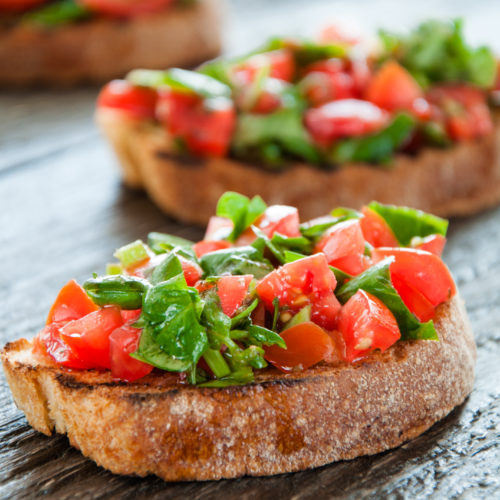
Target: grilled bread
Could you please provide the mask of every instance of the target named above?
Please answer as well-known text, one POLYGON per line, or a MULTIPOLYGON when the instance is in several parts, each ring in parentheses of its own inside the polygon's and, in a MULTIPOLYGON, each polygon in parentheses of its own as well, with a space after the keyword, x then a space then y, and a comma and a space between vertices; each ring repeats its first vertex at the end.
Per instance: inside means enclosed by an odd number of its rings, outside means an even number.
POLYGON ((472 390, 474 377, 475 345, 464 307, 459 297, 439 306, 434 322, 441 341, 400 341, 383 353, 377 353, 356 364, 322 364, 302 372, 283 374, 270 367, 260 373, 251 385, 213 389, 181 385, 177 376, 164 372, 155 372, 134 383, 114 382, 109 372, 68 370, 36 360, 31 349, 31 343, 24 339, 8 344, 1 354, 5 372, 16 403, 34 428, 48 435, 55 431, 68 435, 70 442, 98 464, 116 473, 142 476, 155 474, 166 480, 206 480, 252 475, 266 475, 297 471, 363 455, 383 452, 419 435, 461 403, 472 390))
POLYGON ((125 183, 132 187, 142 187, 166 213, 186 222, 204 225, 215 209, 217 201, 224 191, 235 191, 249 196, 260 195, 271 204, 296 205, 305 219, 323 215, 336 205, 359 207, 373 199, 386 203, 410 206, 446 217, 469 215, 493 206, 500 201, 500 118, 497 113, 494 133, 472 142, 459 143, 448 149, 424 149, 417 156, 397 155, 389 168, 364 164, 346 164, 333 171, 325 171, 303 163, 297 163, 282 171, 273 171, 229 158, 200 159, 180 156, 174 152, 172 141, 159 125, 128 118, 116 110, 100 108, 97 112, 97 122, 119 158, 125 183))
POLYGON ((220 26, 220 0, 199 0, 193 6, 172 8, 163 13, 138 17, 127 20, 100 18, 78 23, 44 29, 35 25, 23 23, 10 27, 0 27, 0 86, 23 86, 37 84, 67 86, 82 82, 101 82, 122 76, 135 67, 158 68, 173 66, 192 66, 217 55, 221 49, 220 26))

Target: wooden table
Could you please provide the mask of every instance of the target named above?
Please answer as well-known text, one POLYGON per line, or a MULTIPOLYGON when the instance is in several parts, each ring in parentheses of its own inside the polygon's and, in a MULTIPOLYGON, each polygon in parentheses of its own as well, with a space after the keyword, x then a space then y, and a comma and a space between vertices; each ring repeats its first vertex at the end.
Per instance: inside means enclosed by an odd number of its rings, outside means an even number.
MULTIPOLYGON (((469 219, 452 221, 445 258, 451 268, 464 296, 478 343, 477 381, 474 391, 465 403, 419 438, 395 450, 300 473, 267 478, 248 478, 219 482, 170 484, 153 477, 144 479, 113 476, 70 447, 65 437, 46 437, 32 430, 13 404, 2 373, 0 377, 0 498, 31 498, 44 494, 51 498, 245 498, 249 499, 310 498, 467 498, 500 498, 500 208, 469 219)), ((203 235, 200 229, 182 225, 166 217, 141 193, 130 191, 121 186, 114 158, 92 124, 93 105, 98 89, 87 88, 70 91, 5 92, 0 95, 0 342, 34 334, 42 327, 45 315, 59 288, 72 276, 82 281, 94 271, 101 273, 115 248, 136 238, 144 238, 150 229, 168 232, 195 239, 203 235)), ((426 0, 414 3, 367 1, 350 2, 283 0, 234 0, 228 18, 227 43, 229 53, 251 49, 259 37, 277 33, 309 33, 336 16, 357 20, 370 27, 381 25, 396 27, 411 26, 416 20, 431 16, 464 14, 473 40, 491 42, 498 50, 498 9, 488 0, 445 2, 437 6, 426 0)))

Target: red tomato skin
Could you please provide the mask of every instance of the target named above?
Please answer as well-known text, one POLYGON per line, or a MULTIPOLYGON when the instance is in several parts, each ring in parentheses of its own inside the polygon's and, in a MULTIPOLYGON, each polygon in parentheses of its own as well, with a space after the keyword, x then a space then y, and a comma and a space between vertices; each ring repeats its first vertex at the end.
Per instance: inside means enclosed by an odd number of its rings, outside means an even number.
POLYGON ((241 276, 224 276, 219 279, 217 283, 217 293, 220 298, 221 306, 223 313, 232 318, 241 305, 247 294, 249 285, 253 278, 253 275, 243 275, 241 276))
POLYGON ((332 261, 330 263, 332 266, 344 272, 353 276, 360 274, 369 268, 371 264, 370 260, 368 257, 361 254, 356 254, 354 255, 348 255, 332 261))
POLYGON ((426 322, 434 318, 435 314, 435 307, 426 299, 424 295, 414 288, 409 285, 397 275, 392 275, 391 280, 394 287, 409 310, 422 322, 426 322))
POLYGON ((142 311, 141 309, 132 310, 128 310, 122 309, 121 312, 122 317, 124 325, 130 325, 136 322, 139 318, 142 311))
POLYGON ((312 322, 305 322, 290 328, 284 331, 280 334, 287 344, 287 350, 283 349, 275 345, 271 346, 264 346, 265 353, 264 358, 281 371, 286 372, 290 372, 294 370, 304 370, 324 360, 331 358, 334 351, 334 346, 331 337, 320 327, 312 322))
POLYGON ((417 246, 415 248, 429 252, 440 257, 443 253, 446 242, 446 238, 439 234, 434 234, 436 235, 431 235, 424 238, 422 242, 417 246))
POLYGON ((43 357, 47 356, 53 361, 62 366, 74 369, 88 369, 93 367, 92 363, 88 363, 80 359, 69 346, 61 337, 60 329, 65 323, 53 323, 46 326, 38 333, 33 342, 33 352, 43 357))
POLYGON ((374 264, 385 258, 391 256, 396 257, 390 267, 391 279, 397 282, 403 281, 410 287, 416 290, 424 296, 434 307, 450 299, 456 292, 456 287, 453 279, 448 269, 442 260, 437 256, 428 252, 416 249, 408 248, 376 248, 372 253, 374 264))
POLYGON ((415 100, 423 97, 423 93, 421 88, 409 72, 395 61, 389 61, 382 66, 375 74, 372 78, 365 92, 365 99, 388 111, 407 110, 411 111, 415 100))
POLYGON ((143 0, 139 1, 135 0, 78 0, 79 3, 98 13, 114 17, 123 18, 135 17, 141 15, 152 13, 160 12, 166 9, 172 4, 174 0, 143 0))
POLYGON ((315 252, 323 252, 326 256, 328 263, 333 265, 333 262, 341 258, 349 256, 363 255, 365 247, 365 241, 362 233, 360 224, 358 220, 349 220, 333 225, 321 238, 315 248, 315 252))
POLYGON ((268 77, 274 78, 285 81, 291 82, 295 74, 295 62, 293 54, 289 49, 284 48, 259 54, 255 54, 236 67, 234 71, 237 79, 244 84, 253 81, 258 72, 262 67, 269 66, 269 72, 268 77))
POLYGON ((154 120, 156 114, 155 110, 158 96, 156 90, 150 88, 135 86, 124 80, 113 80, 104 86, 99 95, 97 101, 97 108, 110 108, 122 111, 132 118, 143 120, 154 120))
POLYGON ((194 286, 201 277, 203 273, 202 269, 198 264, 187 259, 179 255, 177 256, 181 264, 184 274, 185 279, 188 286, 194 286))
POLYGON ((306 111, 304 120, 306 127, 316 142, 324 145, 328 145, 333 141, 341 137, 351 137, 360 136, 375 132, 384 127, 388 121, 388 113, 370 102, 356 99, 341 99, 329 102, 317 108, 311 108, 306 111))
POLYGON ((198 258, 200 258, 204 255, 218 250, 230 248, 232 244, 227 241, 221 240, 215 241, 207 240, 203 240, 193 245, 193 249, 198 258))
POLYGON ((114 330, 109 337, 109 352, 111 371, 114 379, 131 382, 141 378, 147 375, 153 370, 153 366, 135 359, 129 355, 137 350, 140 338, 141 330, 125 325, 114 330))
POLYGON ((396 238, 390 227, 381 216, 366 206, 362 208, 363 217, 360 220, 361 230, 366 241, 375 247, 399 247, 399 243, 396 238))
POLYGON ((294 207, 283 205, 272 205, 267 208, 262 216, 256 224, 266 235, 271 239, 275 232, 287 237, 297 237, 301 235, 299 228, 299 218, 298 209, 294 207))
POLYGON ((15 12, 20 12, 28 10, 41 5, 47 2, 47 0, 0 0, 0 11, 15 12))
POLYGON ((54 322, 64 322, 81 318, 89 313, 97 310, 98 308, 88 296, 83 288, 74 280, 70 280, 60 291, 49 312, 46 323, 48 325, 54 322))
POLYGON ((228 237, 232 231, 233 227, 233 223, 230 219, 223 217, 215 216, 211 216, 208 223, 204 237, 204 240, 208 240, 212 241, 217 240, 222 240, 228 237))
POLYGON ((211 100, 210 108, 208 104, 209 100, 205 100, 195 94, 170 90, 160 92, 157 108, 157 113, 169 133, 175 138, 183 140, 191 153, 201 156, 214 156, 218 157, 225 156, 229 148, 231 139, 236 123, 236 115, 233 100, 223 97, 211 100))
POLYGON ((319 41, 323 43, 336 43, 341 42, 350 45, 354 45, 362 41, 359 35, 353 28, 349 28, 341 24, 330 24, 320 31, 319 41))
POLYGON ((115 306, 106 306, 79 319, 71 321, 65 324, 60 330, 61 337, 64 342, 69 345, 75 354, 84 362, 96 368, 110 368, 109 345, 109 336, 115 329, 123 325, 123 321, 119 307, 115 306))
POLYGON ((363 357, 375 349, 385 350, 396 342, 400 337, 400 332, 396 321, 390 310, 376 297, 360 289, 352 296, 342 308, 339 317, 338 328, 342 335, 345 343, 345 361, 352 362, 363 357))
POLYGON ((273 300, 278 296, 280 307, 285 307, 296 313, 307 304, 311 304, 311 319, 320 326, 328 330, 332 329, 335 325, 337 315, 340 309, 340 305, 333 292, 336 285, 335 277, 329 268, 324 254, 320 253, 286 264, 267 275, 259 283, 256 288, 256 292, 268 310, 274 312, 273 300))

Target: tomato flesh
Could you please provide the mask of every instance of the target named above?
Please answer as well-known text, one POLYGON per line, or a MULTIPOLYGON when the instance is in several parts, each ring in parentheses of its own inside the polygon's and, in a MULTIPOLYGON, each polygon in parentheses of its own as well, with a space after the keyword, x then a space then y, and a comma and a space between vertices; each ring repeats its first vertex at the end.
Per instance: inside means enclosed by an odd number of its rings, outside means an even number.
POLYGON ((158 115, 169 133, 175 138, 184 141, 190 152, 202 156, 223 156, 227 153, 236 121, 236 116, 233 101, 225 96, 212 99, 204 99, 192 93, 167 90, 160 93, 157 109, 158 115))
POLYGON ((409 310, 422 322, 427 322, 435 316, 435 307, 428 301, 424 295, 417 290, 406 283, 406 281, 397 275, 392 275, 391 280, 394 287, 409 310))
POLYGON ((344 359, 350 363, 376 349, 385 350, 397 341, 400 337, 400 332, 396 321, 390 310, 376 297, 360 289, 343 306, 339 316, 338 328, 342 335, 345 343, 344 359))
POLYGON ((108 108, 117 109, 132 117, 139 119, 155 119, 157 98, 158 98, 156 90, 145 87, 136 86, 124 80, 113 80, 104 86, 98 97, 97 104, 97 108, 108 108))
POLYGON ((360 136, 375 132, 384 127, 388 121, 388 113, 370 102, 356 99, 341 99, 330 102, 319 107, 308 109, 305 114, 305 123, 306 127, 316 141, 320 144, 329 145, 333 140, 343 137, 349 137, 360 136))
POLYGON ((185 258, 180 255, 177 255, 181 264, 185 279, 188 286, 194 286, 197 281, 202 277, 203 271, 200 266, 196 263, 185 258))
POLYGON ((336 224, 326 231, 317 244, 315 248, 315 252, 323 252, 326 256, 328 263, 332 265, 336 260, 353 255, 363 255, 365 247, 365 242, 359 221, 357 220, 348 220, 343 222, 336 224))
POLYGON ((131 357, 130 354, 136 351, 140 340, 141 329, 137 329, 130 326, 121 326, 113 331, 109 337, 109 346, 110 366, 113 378, 130 382, 141 378, 149 374, 154 367, 131 357))
POLYGON ((269 69, 268 77, 291 82, 295 73, 295 62, 293 54, 289 49, 279 49, 276 50, 254 55, 250 57, 245 61, 237 66, 234 71, 235 76, 240 82, 245 83, 253 81, 261 69, 267 66, 269 69))
POLYGON ((333 329, 340 305, 333 291, 336 285, 336 280, 323 253, 319 253, 314 255, 286 264, 270 273, 261 280, 255 290, 269 311, 274 312, 274 298, 279 298, 279 307, 296 313, 306 305, 311 304, 311 319, 320 326, 327 329, 333 329))
POLYGON ((375 247, 399 247, 399 243, 391 229, 384 219, 378 214, 367 206, 362 208, 363 217, 360 220, 361 230, 366 241, 375 247))
POLYGON ((373 250, 372 257, 375 263, 387 257, 392 256, 396 258, 390 267, 391 277, 394 285, 403 282, 420 293, 434 307, 450 299, 456 292, 455 284, 451 275, 448 269, 442 260, 437 256, 428 252, 420 250, 408 248, 378 248, 373 250))
POLYGON ((446 238, 439 234, 434 234, 436 235, 431 235, 424 238, 415 248, 429 252, 441 258, 444 248, 446 244, 446 238))
POLYGON ((280 334, 287 346, 287 350, 275 345, 269 346, 264 346, 265 353, 264 358, 281 371, 288 372, 295 370, 304 370, 322 361, 332 357, 334 350, 334 345, 330 336, 320 327, 312 322, 305 322, 292 327, 284 331, 280 334))
POLYGON ((229 248, 232 246, 228 241, 220 240, 214 240, 216 241, 208 240, 203 240, 193 245, 193 249, 198 258, 200 258, 204 255, 218 250, 229 248))
POLYGON ((258 221, 256 225, 271 239, 275 232, 287 237, 297 237, 301 235, 299 228, 299 218, 298 209, 294 207, 283 205, 272 205, 267 208, 262 216, 258 221))
POLYGON ((223 313, 232 318, 243 302, 247 294, 249 285, 253 278, 253 275, 243 275, 241 276, 224 276, 219 279, 217 283, 217 293, 220 299, 221 306, 223 313))
POLYGON ((131 17, 151 13, 159 12, 164 10, 172 4, 174 0, 97 0, 78 0, 78 2, 92 10, 101 14, 122 18, 131 17))
POLYGON ((83 362, 97 368, 110 368, 109 343, 109 336, 115 329, 123 325, 123 320, 119 308, 115 306, 108 306, 89 314, 79 319, 68 322, 60 329, 61 338, 83 362))
POLYGON ((368 86, 365 92, 365 98, 381 108, 389 111, 406 110, 412 110, 413 104, 415 100, 423 97, 422 89, 408 71, 395 61, 389 61, 382 66, 373 77, 368 86))
POLYGON ((233 223, 230 219, 223 217, 215 216, 211 216, 208 223, 204 237, 204 240, 223 240, 229 236, 233 229, 233 223))
POLYGON ((81 318, 89 313, 97 310, 98 308, 88 296, 83 288, 74 280, 70 280, 60 291, 49 312, 46 323, 48 325, 54 322, 64 322, 81 318))

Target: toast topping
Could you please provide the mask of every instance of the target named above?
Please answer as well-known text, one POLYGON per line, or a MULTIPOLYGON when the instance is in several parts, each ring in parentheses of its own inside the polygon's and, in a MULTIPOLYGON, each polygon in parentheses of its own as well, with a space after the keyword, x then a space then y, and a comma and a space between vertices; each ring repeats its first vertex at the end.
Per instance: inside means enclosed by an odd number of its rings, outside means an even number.
POLYGON ((343 208, 333 210, 330 215, 300 224, 298 209, 286 206, 267 206, 259 196, 249 199, 237 193, 228 192, 222 196, 203 240, 197 243, 163 233, 150 233, 147 244, 137 241, 120 248, 115 254, 118 261, 108 266, 107 274, 87 280, 82 287, 72 280, 61 291, 50 311, 46 326, 35 338, 33 350, 36 354, 67 368, 109 370, 116 379, 130 381, 143 377, 155 368, 180 373, 181 379, 196 385, 216 387, 252 382, 255 370, 264 369, 269 363, 285 372, 303 370, 321 362, 354 362, 368 356, 376 350, 384 351, 400 339, 438 340, 432 319, 438 305, 449 300, 455 293, 454 281, 439 255, 444 245, 447 226, 446 220, 412 209, 371 203, 360 212, 343 208))

